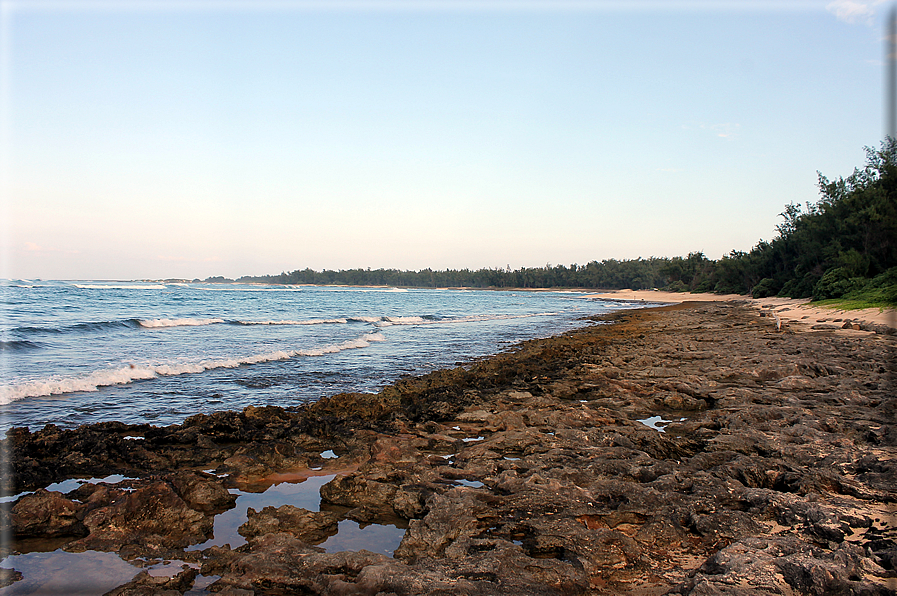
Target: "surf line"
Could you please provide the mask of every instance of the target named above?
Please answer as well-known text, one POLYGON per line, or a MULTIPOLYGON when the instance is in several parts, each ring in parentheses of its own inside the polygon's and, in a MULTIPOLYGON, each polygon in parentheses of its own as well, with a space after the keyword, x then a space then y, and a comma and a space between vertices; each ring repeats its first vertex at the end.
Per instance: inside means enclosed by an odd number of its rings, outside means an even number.
POLYGON ((195 363, 144 365, 129 364, 121 367, 97 371, 82 377, 37 380, 14 385, 0 386, 0 406, 25 398, 65 394, 69 393, 98 391, 101 387, 127 384, 140 380, 146 380, 162 376, 175 376, 185 374, 194 374, 221 368, 236 368, 240 366, 285 360, 296 357, 313 357, 336 353, 346 350, 370 347, 371 343, 385 341, 386 337, 381 332, 374 332, 336 344, 327 345, 316 348, 296 350, 281 350, 240 358, 203 360, 195 363))

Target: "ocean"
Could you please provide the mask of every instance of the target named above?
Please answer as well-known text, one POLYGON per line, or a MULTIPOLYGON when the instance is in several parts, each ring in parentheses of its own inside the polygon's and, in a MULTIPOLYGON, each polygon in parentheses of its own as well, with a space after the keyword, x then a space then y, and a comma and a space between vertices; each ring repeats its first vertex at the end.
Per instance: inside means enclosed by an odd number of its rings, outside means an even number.
POLYGON ((221 410, 238 410, 250 405, 294 406, 341 392, 374 392, 402 377, 467 363, 505 349, 519 341, 550 336, 587 324, 582 318, 628 307, 624 304, 598 300, 577 292, 547 291, 508 291, 142 282, 11 281, 2 285, 2 329, 0 339, 0 436, 13 426, 26 426, 35 431, 48 423, 66 427, 112 420, 159 425, 181 423, 187 416, 221 410))

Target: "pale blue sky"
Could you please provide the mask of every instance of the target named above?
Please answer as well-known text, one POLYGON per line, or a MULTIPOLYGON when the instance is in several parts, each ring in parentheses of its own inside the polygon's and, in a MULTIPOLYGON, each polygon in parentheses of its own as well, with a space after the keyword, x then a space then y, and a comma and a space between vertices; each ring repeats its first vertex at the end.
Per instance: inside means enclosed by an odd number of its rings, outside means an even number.
POLYGON ((865 161, 863 146, 878 146, 883 134, 883 30, 887 3, 841 2, 535 2, 403 3, 343 2, 333 9, 322 3, 162 2, 3 2, 4 276, 17 278, 110 279, 235 276, 306 268, 463 268, 536 266, 616 258, 683 255, 700 249, 713 259, 772 237, 785 203, 817 200, 816 170, 830 177, 846 176, 865 161))

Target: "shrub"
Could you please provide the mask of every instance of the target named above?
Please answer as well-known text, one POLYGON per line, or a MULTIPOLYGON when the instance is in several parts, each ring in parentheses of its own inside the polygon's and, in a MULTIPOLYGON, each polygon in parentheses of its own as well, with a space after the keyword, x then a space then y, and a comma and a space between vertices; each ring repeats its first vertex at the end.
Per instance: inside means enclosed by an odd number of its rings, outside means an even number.
POLYGON ((675 281, 670 283, 665 289, 671 292, 685 292, 689 290, 685 283, 680 280, 675 281))
POLYGON ((845 296, 846 298, 863 300, 882 303, 890 305, 897 305, 897 267, 893 267, 867 281, 862 288, 855 289, 845 296))
POLYGON ((709 279, 704 279, 692 292, 699 293, 704 293, 713 291, 714 287, 714 283, 709 279))
POLYGON ((821 300, 842 297, 852 292, 862 289, 866 284, 864 279, 859 277, 850 277, 848 269, 841 267, 837 267, 828 270, 819 280, 815 285, 813 289, 812 296, 814 300, 821 300))
POLYGON ((762 298, 774 296, 778 293, 779 288, 777 283, 771 278, 764 278, 757 283, 752 289, 751 293, 753 298, 762 298))
POLYGON ((807 273, 802 277, 789 280, 778 293, 777 296, 795 298, 807 298, 812 297, 814 288, 821 276, 811 273, 807 273))

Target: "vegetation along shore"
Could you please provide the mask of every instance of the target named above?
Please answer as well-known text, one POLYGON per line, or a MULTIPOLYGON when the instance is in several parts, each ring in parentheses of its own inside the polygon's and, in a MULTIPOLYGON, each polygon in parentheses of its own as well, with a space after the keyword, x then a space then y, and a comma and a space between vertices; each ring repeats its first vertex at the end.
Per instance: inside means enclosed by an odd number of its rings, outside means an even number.
POLYGON ((7 492, 35 491, 19 497, 4 513, 3 527, 20 545, 51 541, 68 552, 108 551, 142 568, 176 560, 168 576, 143 572, 110 594, 183 594, 201 579, 206 593, 235 594, 893 594, 897 588, 897 433, 893 385, 895 336, 833 324, 822 328, 778 322, 768 311, 733 302, 697 302, 616 313, 592 326, 552 338, 531 341, 473 365, 406 378, 376 394, 340 394, 297 409, 264 407, 196 416, 170 427, 105 423, 72 429, 11 430, 5 444, 13 474, 4 476, 7 492), (234 507, 233 489, 258 492, 283 479, 295 482, 323 474, 334 475, 320 490, 320 511, 288 505, 249 510, 239 530, 244 545, 202 546, 212 533, 215 515, 234 507), (337 531, 342 520, 407 528, 392 557, 367 550, 327 551, 317 546, 337 531), (125 479, 113 484, 85 484, 66 494, 44 490, 51 482, 118 473, 125 479))

